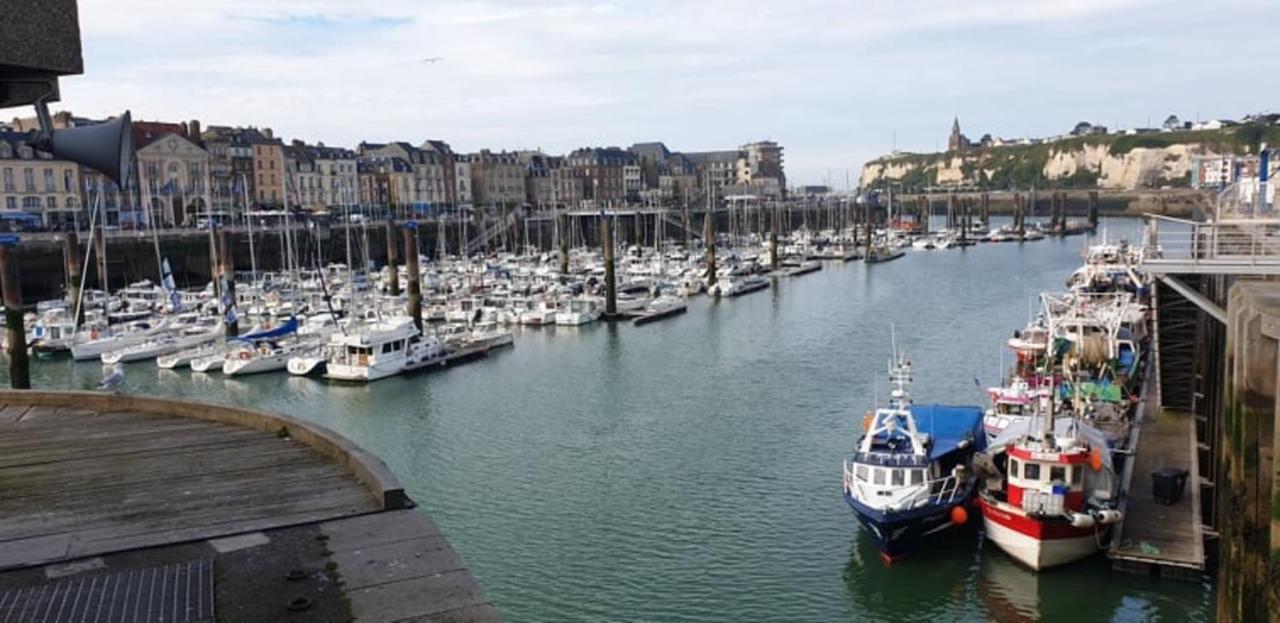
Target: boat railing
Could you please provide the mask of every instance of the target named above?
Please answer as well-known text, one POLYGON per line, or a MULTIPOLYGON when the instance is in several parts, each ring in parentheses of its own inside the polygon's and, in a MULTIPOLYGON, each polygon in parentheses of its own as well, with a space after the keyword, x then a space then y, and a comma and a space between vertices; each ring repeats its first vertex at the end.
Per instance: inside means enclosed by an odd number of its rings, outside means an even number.
MULTIPOLYGON (((915 492, 899 500, 896 510, 909 510, 926 504, 949 504, 964 496, 964 485, 967 481, 967 477, 961 477, 954 473, 947 476, 926 481, 922 483, 904 485, 893 487, 869 484, 876 492, 886 494, 891 496, 912 488, 915 492)), ((854 469, 856 464, 845 460, 843 467, 844 489, 851 492, 858 483, 854 469)))

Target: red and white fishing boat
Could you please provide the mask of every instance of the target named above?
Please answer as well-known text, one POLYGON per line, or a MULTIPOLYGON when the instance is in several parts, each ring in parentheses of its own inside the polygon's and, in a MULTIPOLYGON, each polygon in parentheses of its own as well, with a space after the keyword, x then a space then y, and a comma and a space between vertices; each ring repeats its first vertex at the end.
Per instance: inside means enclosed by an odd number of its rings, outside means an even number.
POLYGON ((1122 514, 1113 508, 1115 479, 1102 433, 1071 417, 1052 418, 1051 397, 1041 397, 1041 412, 1036 417, 1005 430, 987 451, 997 466, 1002 462, 1000 486, 983 491, 979 497, 986 537, 1019 562, 1035 570, 1073 562, 1102 550, 1111 526, 1120 520, 1122 514))

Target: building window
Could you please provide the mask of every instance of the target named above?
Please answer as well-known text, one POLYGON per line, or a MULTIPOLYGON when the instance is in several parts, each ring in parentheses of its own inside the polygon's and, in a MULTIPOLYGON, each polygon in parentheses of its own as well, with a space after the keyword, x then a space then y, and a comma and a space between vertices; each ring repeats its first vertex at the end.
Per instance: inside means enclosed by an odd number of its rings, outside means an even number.
POLYGON ((32 168, 24 168, 24 190, 28 192, 34 192, 35 190, 34 172, 32 168))
POLYGON ((49 210, 56 210, 58 206, 57 205, 57 198, 53 196, 46 197, 46 205, 49 210))
POLYGON ((16 197, 8 196, 10 197, 6 197, 6 210, 12 211, 17 209, 16 197))
POLYGON ((26 210, 38 210, 40 206, 40 202, 38 197, 31 196, 23 197, 23 208, 26 210))
POLYGON ((55 192, 56 189, 54 181, 53 168, 45 168, 43 172, 45 192, 55 192))
POLYGON ((63 171, 64 185, 64 192, 74 192, 74 187, 73 172, 70 168, 63 171))
POLYGON ((14 192, 13 172, 13 168, 5 168, 3 171, 3 187, 6 192, 14 192))

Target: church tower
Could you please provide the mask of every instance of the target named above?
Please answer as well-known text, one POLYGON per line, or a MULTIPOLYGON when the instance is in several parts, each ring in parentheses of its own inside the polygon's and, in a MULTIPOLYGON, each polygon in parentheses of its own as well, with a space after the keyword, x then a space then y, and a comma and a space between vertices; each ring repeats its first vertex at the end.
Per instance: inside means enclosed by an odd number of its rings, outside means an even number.
POLYGON ((966 137, 961 133, 957 115, 954 119, 948 142, 948 151, 963 151, 968 145, 966 137))

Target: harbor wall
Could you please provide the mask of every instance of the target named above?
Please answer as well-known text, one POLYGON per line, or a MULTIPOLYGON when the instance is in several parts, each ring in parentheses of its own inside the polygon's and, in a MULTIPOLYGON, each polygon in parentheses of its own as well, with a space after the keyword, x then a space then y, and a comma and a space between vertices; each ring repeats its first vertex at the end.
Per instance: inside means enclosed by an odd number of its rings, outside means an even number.
POLYGON ((1280 367, 1280 282, 1240 281, 1230 289, 1227 310, 1228 319, 1225 370, 1226 394, 1222 420, 1218 430, 1219 459, 1215 471, 1218 479, 1216 512, 1221 536, 1218 579, 1217 620, 1225 622, 1250 621, 1280 621, 1280 490, 1274 459, 1278 450, 1275 432, 1280 390, 1277 376, 1280 367))

